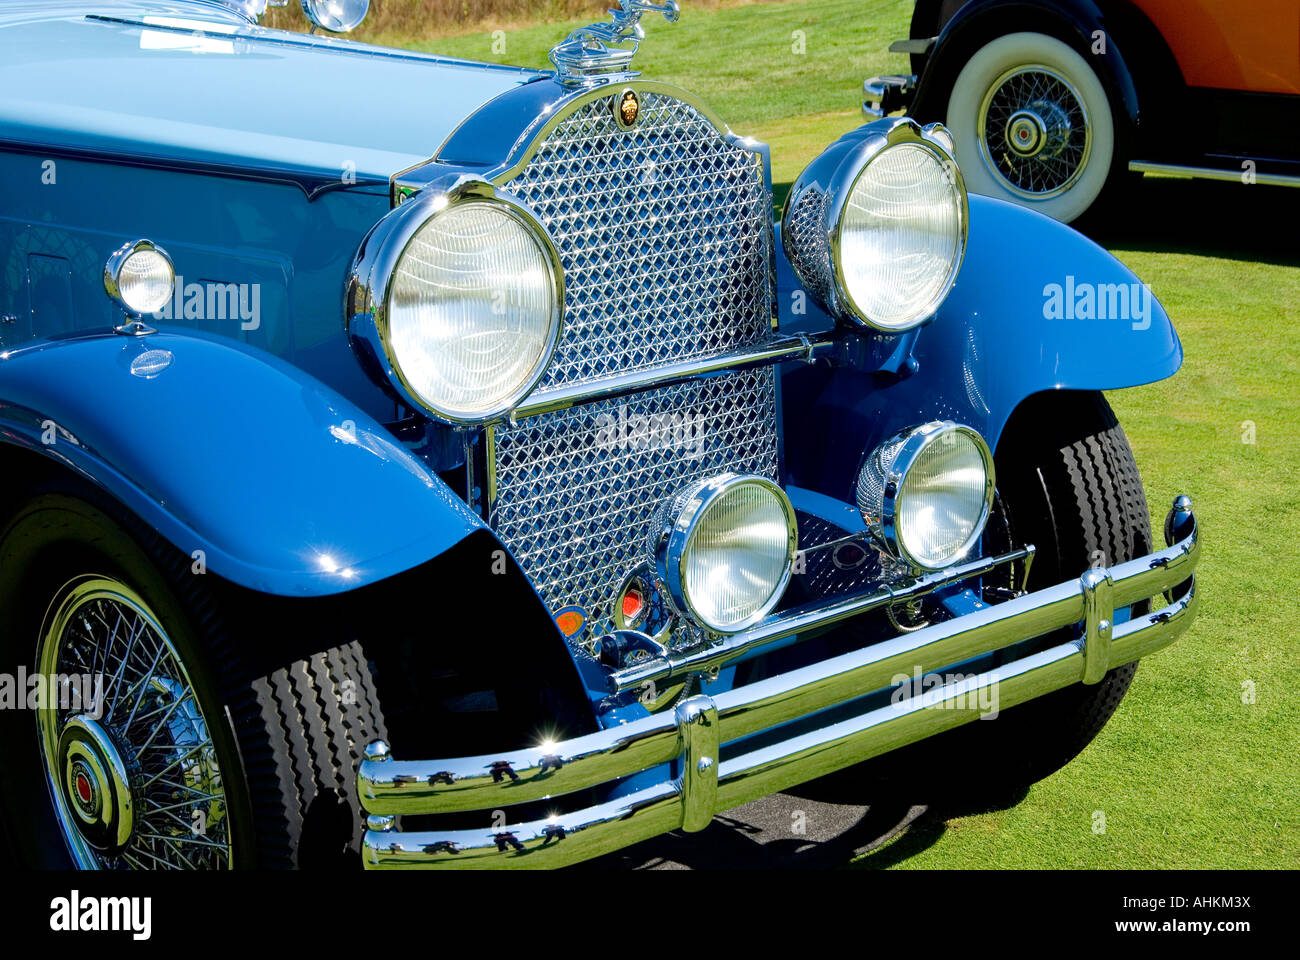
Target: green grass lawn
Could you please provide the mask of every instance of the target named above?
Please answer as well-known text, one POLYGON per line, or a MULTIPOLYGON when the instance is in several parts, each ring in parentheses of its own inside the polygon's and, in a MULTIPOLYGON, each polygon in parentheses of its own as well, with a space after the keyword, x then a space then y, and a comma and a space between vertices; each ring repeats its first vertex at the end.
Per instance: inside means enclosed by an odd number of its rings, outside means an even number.
MULTIPOLYGON (((1173 647, 1143 663, 1117 716, 1088 750, 1064 770, 1035 786, 1016 806, 944 820, 924 817, 900 838, 856 861, 859 866, 956 867, 1300 867, 1300 783, 1295 754, 1300 742, 1300 608, 1294 593, 1300 577, 1300 262, 1300 195, 1278 188, 1147 180, 1127 207, 1094 229, 1094 237, 1148 282, 1176 322, 1187 356, 1182 372, 1169 381, 1115 393, 1110 398, 1135 450, 1157 526, 1174 494, 1188 492, 1196 501, 1205 543, 1200 578, 1203 600, 1199 621, 1173 647), (1094 811, 1105 812, 1106 832, 1093 833, 1094 811), (1242 702, 1247 686, 1254 689, 1254 703, 1242 702)), ((689 87, 710 102, 736 130, 770 142, 775 182, 787 184, 826 143, 858 124, 861 81, 869 73, 906 71, 906 57, 885 53, 889 40, 906 35, 911 4, 903 0, 801 0, 694 12, 687 1, 677 26, 647 17, 648 38, 637 61, 645 76, 689 87)), ((455 56, 546 66, 545 51, 574 24, 552 24, 506 32, 506 53, 494 56, 491 36, 482 33, 415 44, 455 56)))

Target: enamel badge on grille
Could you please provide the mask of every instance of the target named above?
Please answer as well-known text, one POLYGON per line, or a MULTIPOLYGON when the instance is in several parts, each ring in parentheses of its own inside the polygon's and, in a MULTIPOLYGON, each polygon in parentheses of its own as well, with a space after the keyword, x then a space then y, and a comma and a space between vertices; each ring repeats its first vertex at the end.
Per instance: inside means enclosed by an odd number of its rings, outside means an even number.
POLYGON ((630 129, 635 126, 639 116, 640 108, 640 102, 637 93, 631 89, 625 89, 615 101, 614 108, 615 116, 621 128, 630 129))

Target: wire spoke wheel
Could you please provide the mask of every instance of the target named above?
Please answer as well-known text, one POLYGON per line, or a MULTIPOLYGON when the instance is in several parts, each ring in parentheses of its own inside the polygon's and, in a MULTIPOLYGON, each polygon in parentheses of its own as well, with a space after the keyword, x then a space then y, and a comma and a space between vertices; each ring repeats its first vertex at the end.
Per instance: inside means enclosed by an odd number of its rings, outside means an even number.
POLYGON ((138 594, 119 581, 106 577, 81 577, 65 585, 55 597, 39 637, 38 667, 47 691, 37 712, 41 748, 57 819, 76 866, 94 869, 228 869, 232 864, 226 797, 212 737, 184 663, 158 620, 138 594))
POLYGON ((1045 65, 1016 66, 999 77, 988 89, 979 112, 978 140, 986 161, 1012 191, 1034 199, 1046 199, 1068 190, 1086 166, 1091 149, 1092 131, 1083 96, 1065 76, 1045 65))

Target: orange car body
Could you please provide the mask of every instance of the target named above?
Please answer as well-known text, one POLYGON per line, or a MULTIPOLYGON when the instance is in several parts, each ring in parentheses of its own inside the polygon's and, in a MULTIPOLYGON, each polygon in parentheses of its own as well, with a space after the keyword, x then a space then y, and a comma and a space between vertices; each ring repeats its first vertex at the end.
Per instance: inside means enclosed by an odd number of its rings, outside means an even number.
POLYGON ((1300 94, 1300 2, 1296 0, 1134 0, 1136 4, 1161 33, 1174 56, 1188 86, 1263 93, 1300 94))

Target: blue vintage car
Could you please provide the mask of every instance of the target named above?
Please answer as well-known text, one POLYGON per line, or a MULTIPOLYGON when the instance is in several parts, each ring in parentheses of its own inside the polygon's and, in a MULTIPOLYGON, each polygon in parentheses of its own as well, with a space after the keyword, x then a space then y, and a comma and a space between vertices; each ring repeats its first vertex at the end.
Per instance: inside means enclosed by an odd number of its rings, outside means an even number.
MULTIPOLYGON (((926 738, 990 782, 1041 778, 1081 751, 1115 710, 1140 658, 1171 643, 1194 619, 1197 531, 1189 499, 1175 498, 1157 551, 1131 449, 1101 392, 1170 377, 1181 364, 1181 345, 1162 307, 1126 268, 1068 227, 1008 203, 967 195, 946 129, 902 118, 873 121, 832 144, 802 173, 775 219, 768 147, 736 134, 697 97, 631 69, 644 15, 677 19, 676 5, 623 0, 611 19, 557 39, 551 72, 470 63, 259 27, 260 4, 184 0, 55 0, 0 5, 0 673, 0 811, 16 852, 29 865, 123 868, 268 866, 533 867, 571 864, 671 830, 702 831, 715 813, 926 738)), ((351 27, 350 3, 304 3, 322 27, 351 27)))

